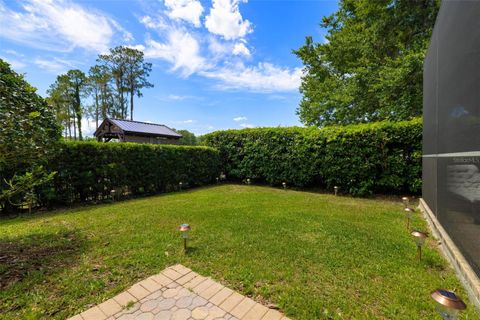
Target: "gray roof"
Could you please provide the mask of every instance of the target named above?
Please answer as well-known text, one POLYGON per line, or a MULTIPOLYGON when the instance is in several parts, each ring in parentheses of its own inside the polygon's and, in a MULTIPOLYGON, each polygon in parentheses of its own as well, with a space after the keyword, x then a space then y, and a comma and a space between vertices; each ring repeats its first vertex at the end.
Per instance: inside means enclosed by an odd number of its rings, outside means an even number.
POLYGON ((165 125, 135 121, 114 119, 107 119, 119 127, 125 132, 138 133, 148 135, 166 136, 171 137, 181 138, 183 136, 176 132, 165 125))

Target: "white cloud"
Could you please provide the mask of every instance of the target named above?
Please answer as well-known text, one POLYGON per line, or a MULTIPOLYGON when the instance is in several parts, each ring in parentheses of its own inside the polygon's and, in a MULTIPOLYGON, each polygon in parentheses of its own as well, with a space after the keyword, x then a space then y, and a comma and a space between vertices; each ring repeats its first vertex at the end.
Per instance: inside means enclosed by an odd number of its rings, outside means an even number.
POLYGON ((233 118, 234 121, 238 122, 242 121, 246 121, 247 119, 247 117, 241 116, 233 118))
POLYGON ((168 28, 168 24, 162 19, 164 18, 158 17, 153 18, 150 16, 144 16, 139 19, 139 20, 146 28, 160 30, 168 28))
POLYGON ((234 66, 224 67, 215 70, 203 71, 200 73, 209 78, 217 79, 221 82, 220 87, 224 89, 245 89, 260 92, 270 92, 291 91, 298 90, 300 83, 302 72, 301 68, 290 69, 276 66, 270 63, 260 63, 256 66, 250 67, 246 67, 242 64, 238 64, 234 66))
POLYGON ((220 41, 214 36, 210 36, 208 39, 208 46, 209 52, 216 56, 222 56, 230 54, 232 51, 232 45, 226 42, 220 41))
POLYGON ((245 45, 243 42, 238 42, 240 43, 236 43, 233 48, 233 54, 236 55, 243 55, 247 57, 248 57, 251 55, 250 51, 245 45))
MULTIPOLYGON (((252 32, 252 28, 251 23, 247 20, 243 20, 242 16, 239 10, 239 4, 240 0, 212 0, 212 6, 209 13, 206 18, 205 25, 209 32, 223 37, 227 40, 232 40, 245 37, 248 33, 252 32)), ((244 3, 248 0, 242 0, 244 3)))
POLYGON ((192 23, 195 27, 201 27, 200 18, 204 10, 199 0, 165 0, 165 5, 168 9, 167 15, 171 18, 175 20, 183 20, 192 23))
POLYGON ((184 124, 191 124, 196 122, 196 120, 188 119, 190 120, 185 120, 181 122, 184 124))
POLYGON ((167 61, 173 64, 172 71, 180 70, 181 74, 185 77, 187 77, 194 73, 207 68, 207 64, 204 58, 200 54, 200 47, 198 41, 187 31, 175 29, 171 29, 167 36, 167 41, 164 43, 158 42, 152 39, 146 39, 145 57, 150 58, 159 58, 167 61))
POLYGON ((0 60, 1 59, 5 61, 10 64, 11 68, 15 70, 21 69, 25 67, 26 67, 26 63, 17 59, 5 58, 7 57, 0 56, 0 60))
POLYGON ((67 61, 59 58, 35 58, 33 61, 34 64, 38 66, 38 67, 47 71, 54 74, 58 74, 63 73, 76 66, 71 61, 67 61))
POLYGON ((18 57, 25 57, 25 55, 21 53, 19 53, 16 51, 11 49, 7 49, 2 51, 10 55, 18 57))
POLYGON ((184 100, 188 97, 184 96, 169 94, 167 98, 170 100, 180 101, 183 100, 184 100))
POLYGON ((121 32, 124 39, 131 38, 131 34, 127 32, 114 20, 98 11, 89 8, 85 8, 68 0, 26 0, 22 6, 22 11, 17 12, 8 8, 0 1, 0 24, 2 28, 1 37, 33 47, 48 50, 63 52, 71 51, 75 48, 81 48, 98 52, 106 51, 117 33, 121 32))
POLYGON ((246 123, 243 123, 239 124, 240 127, 245 128, 254 128, 255 126, 256 125, 246 123))

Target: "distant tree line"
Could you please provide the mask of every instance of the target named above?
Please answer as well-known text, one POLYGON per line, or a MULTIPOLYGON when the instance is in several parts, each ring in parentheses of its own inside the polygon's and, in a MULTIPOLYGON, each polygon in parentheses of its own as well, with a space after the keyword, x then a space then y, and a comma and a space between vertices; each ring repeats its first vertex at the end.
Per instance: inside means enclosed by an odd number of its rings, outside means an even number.
POLYGON ((49 87, 47 101, 54 110, 58 121, 63 127, 65 137, 82 140, 82 119, 86 118, 95 120, 97 129, 102 120, 109 117, 134 120, 134 96, 142 97, 142 89, 154 87, 147 79, 152 69, 152 64, 144 61, 144 55, 142 51, 123 46, 119 46, 110 49, 108 54, 98 55, 97 64, 91 67, 87 74, 78 69, 70 70, 64 74, 59 75, 54 83, 49 87))
POLYGON ((309 125, 324 126, 334 124, 344 124, 368 122, 383 120, 406 120, 422 115, 422 84, 423 62, 439 7, 440 0, 377 0, 373 1, 361 0, 340 0, 338 11, 329 16, 324 17, 321 26, 328 29, 325 41, 316 44, 311 37, 307 37, 304 45, 294 52, 304 63, 304 73, 300 89, 303 96, 297 112, 302 123, 309 125))

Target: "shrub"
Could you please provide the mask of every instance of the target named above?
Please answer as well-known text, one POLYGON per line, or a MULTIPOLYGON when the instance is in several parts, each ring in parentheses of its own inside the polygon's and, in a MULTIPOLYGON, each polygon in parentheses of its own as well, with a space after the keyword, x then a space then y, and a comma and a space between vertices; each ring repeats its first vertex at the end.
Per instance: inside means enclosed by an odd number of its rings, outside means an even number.
POLYGON ((36 89, 26 82, 23 75, 17 73, 11 69, 9 64, 0 59, 0 213, 11 211, 23 205, 26 197, 30 198, 31 190, 52 177, 54 173, 46 172, 43 168, 45 161, 55 153, 56 147, 61 135, 61 130, 57 123, 54 115, 43 98, 36 93, 36 89))
POLYGON ((84 202, 109 198, 113 189, 118 197, 123 194, 138 195, 171 191, 178 188, 181 181, 184 186, 198 186, 207 184, 215 180, 219 173, 220 163, 217 150, 207 147, 199 147, 121 143, 75 142, 66 142, 61 145, 61 150, 56 158, 49 163, 49 168, 57 172, 53 182, 39 190, 39 197, 44 205, 57 203, 66 204, 73 202, 84 202))
POLYGON ((422 128, 421 119, 402 122, 383 122, 346 126, 334 126, 321 129, 315 128, 263 128, 236 130, 216 131, 203 137, 204 144, 219 149, 223 169, 231 178, 242 180, 248 178, 278 186, 284 181, 295 187, 316 186, 332 189, 336 184, 342 191, 357 195, 368 195, 374 193, 405 192, 418 193, 421 187, 421 148, 422 128))

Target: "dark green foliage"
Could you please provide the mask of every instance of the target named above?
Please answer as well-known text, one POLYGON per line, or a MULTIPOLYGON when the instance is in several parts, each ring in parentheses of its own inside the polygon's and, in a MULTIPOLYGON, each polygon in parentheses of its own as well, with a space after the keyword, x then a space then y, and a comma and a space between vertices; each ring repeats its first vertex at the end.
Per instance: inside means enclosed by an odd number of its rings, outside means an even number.
POLYGON ((359 123, 386 120, 408 120, 421 115, 422 109, 422 84, 423 62, 434 24, 440 1, 436 0, 374 0, 340 0, 338 12, 323 18, 321 26, 328 29, 327 40, 317 44, 312 37, 307 37, 304 45, 294 52, 303 62, 305 71, 300 90, 303 95, 297 112, 303 124, 322 126, 326 125, 359 123))
POLYGON ((198 145, 197 140, 197 138, 194 133, 191 132, 187 130, 178 130, 174 129, 176 132, 182 135, 182 137, 179 141, 179 144, 182 145, 189 145, 193 146, 194 145, 198 145))
POLYGON ((13 71, 7 63, 0 59, 0 197, 0 210, 5 210, 22 202, 26 190, 32 188, 49 175, 41 167, 46 160, 53 155, 60 137, 60 128, 57 124, 53 113, 43 98, 36 94, 36 89, 26 82, 23 76, 13 71))
POLYGON ((120 198, 127 195, 133 195, 150 194, 175 190, 181 181, 184 187, 205 185, 215 180, 219 173, 220 163, 217 151, 209 147, 163 146, 143 144, 121 143, 73 142, 65 142, 58 157, 48 165, 58 173, 53 181, 49 186, 44 188, 38 198, 46 205, 55 203, 66 204, 73 202, 83 202, 107 199, 111 196, 111 190, 115 190, 115 197, 120 198))
POLYGON ((330 189, 338 185, 341 191, 355 195, 368 195, 374 193, 405 192, 418 193, 421 186, 421 148, 422 124, 420 119, 414 120, 396 123, 386 122, 345 126, 333 126, 322 129, 314 128, 266 128, 218 131, 204 136, 205 143, 219 150, 224 170, 230 178, 242 180, 246 178, 279 186, 284 180, 289 185, 299 187, 318 186, 330 189))

